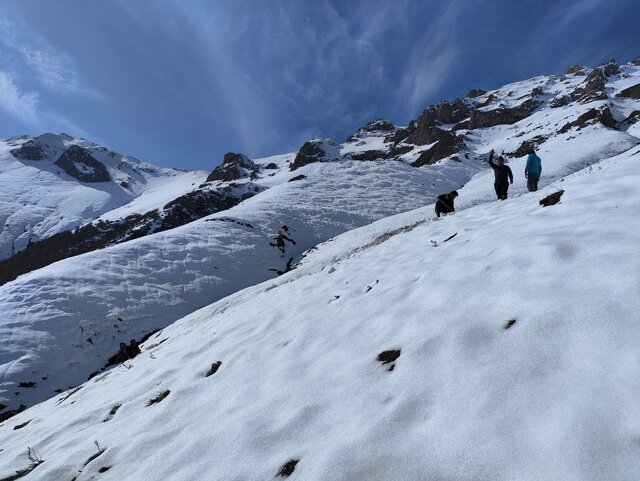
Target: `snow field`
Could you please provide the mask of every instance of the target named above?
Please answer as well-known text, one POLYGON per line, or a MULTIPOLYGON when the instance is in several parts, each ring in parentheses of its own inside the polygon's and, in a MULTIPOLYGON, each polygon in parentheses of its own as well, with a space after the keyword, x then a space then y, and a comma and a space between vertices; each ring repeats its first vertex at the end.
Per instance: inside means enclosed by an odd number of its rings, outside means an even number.
MULTIPOLYGON (((563 182, 565 192, 559 204, 544 208, 537 201, 556 189, 552 187, 505 201, 478 205, 437 221, 431 220, 349 257, 360 229, 321 245, 316 254, 343 260, 321 266, 312 262, 314 253, 299 268, 272 281, 242 290, 182 319, 151 338, 139 357, 92 380, 64 401, 61 394, 5 422, 0 430, 0 475, 7 475, 26 464, 26 446, 33 446, 44 461, 27 479, 135 479, 210 480, 273 479, 283 463, 299 460, 290 479, 321 480, 353 480, 422 479, 563 480, 637 479, 640 472, 637 450, 640 431, 638 356, 640 337, 636 332, 640 263, 635 253, 640 199, 637 148, 572 175, 563 182), (376 360, 379 352, 402 349, 393 371, 376 360), (94 439, 107 451, 83 468, 83 463, 95 452, 94 439), (167 388, 171 393, 159 403, 147 407, 149 400, 167 388), (210 378, 204 375, 215 360, 223 363, 210 378), (110 421, 102 422, 115 404, 122 405, 110 421), (14 432, 13 427, 32 419, 28 425, 14 432)), ((369 228, 362 229, 361 246, 370 242, 369 228)), ((413 224, 415 212, 394 217, 413 224)))

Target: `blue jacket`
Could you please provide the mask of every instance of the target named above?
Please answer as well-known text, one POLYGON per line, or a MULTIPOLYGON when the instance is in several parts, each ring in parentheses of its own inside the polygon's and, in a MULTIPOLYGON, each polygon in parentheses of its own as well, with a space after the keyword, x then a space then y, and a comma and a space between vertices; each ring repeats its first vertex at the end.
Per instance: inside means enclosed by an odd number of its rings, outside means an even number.
POLYGON ((541 174, 541 159, 535 154, 533 153, 528 156, 526 165, 525 169, 525 173, 541 174))

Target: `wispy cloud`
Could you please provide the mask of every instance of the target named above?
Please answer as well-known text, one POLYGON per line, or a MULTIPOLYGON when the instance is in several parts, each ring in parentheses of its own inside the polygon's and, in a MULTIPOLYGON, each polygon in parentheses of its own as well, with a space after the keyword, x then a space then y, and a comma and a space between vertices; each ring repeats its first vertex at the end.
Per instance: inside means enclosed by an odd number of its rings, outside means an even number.
POLYGON ((19 88, 11 77, 4 72, 0 70, 0 107, 4 112, 31 127, 39 127, 38 97, 38 93, 34 92, 21 92, 19 88))
POLYGON ((10 21, 9 19, 0 17, 0 30, 3 34, 0 38, 0 44, 19 58, 30 72, 31 76, 39 80, 44 87, 61 92, 99 97, 97 93, 82 85, 73 59, 65 53, 57 51, 41 37, 29 30, 29 36, 20 33, 28 29, 23 25, 16 25, 16 20, 10 21))

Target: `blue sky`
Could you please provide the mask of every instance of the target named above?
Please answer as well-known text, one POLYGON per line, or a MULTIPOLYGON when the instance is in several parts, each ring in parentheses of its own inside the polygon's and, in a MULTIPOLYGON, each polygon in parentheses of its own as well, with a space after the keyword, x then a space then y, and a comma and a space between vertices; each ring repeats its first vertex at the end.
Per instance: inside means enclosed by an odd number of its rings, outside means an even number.
POLYGON ((342 140, 365 122, 382 116, 403 125, 430 103, 462 96, 473 87, 491 88, 540 74, 561 73, 574 62, 593 66, 612 57, 624 62, 640 56, 640 3, 636 0, 422 0, 113 0, 107 1, 67 0, 44 1, 2 0, 0 7, 0 137, 62 131, 94 140, 120 151, 160 165, 211 170, 227 151, 244 152, 252 158, 297 150, 305 139, 318 136, 342 140))

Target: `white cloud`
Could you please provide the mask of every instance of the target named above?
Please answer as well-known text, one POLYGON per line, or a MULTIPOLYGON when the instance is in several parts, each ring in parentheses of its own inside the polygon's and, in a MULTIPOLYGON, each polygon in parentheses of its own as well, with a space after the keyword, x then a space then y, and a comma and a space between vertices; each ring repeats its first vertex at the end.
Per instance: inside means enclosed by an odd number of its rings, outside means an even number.
POLYGON ((35 127, 39 126, 38 103, 38 93, 34 92, 22 93, 9 75, 0 70, 0 108, 11 116, 30 126, 35 127))
POLYGON ((19 34, 26 28, 18 28, 6 18, 0 18, 0 30, 3 34, 0 38, 0 44, 17 55, 32 72, 34 77, 38 79, 44 86, 53 90, 75 94, 82 94, 100 97, 96 93, 81 85, 80 77, 76 70, 74 60, 64 53, 56 52, 43 38, 32 32, 27 36, 19 34))
POLYGON ((406 106, 410 112, 417 112, 425 103, 446 81, 458 54, 455 26, 457 18, 463 11, 464 5, 457 1, 451 1, 442 15, 431 27, 426 29, 420 38, 416 39, 408 66, 400 84, 397 94, 398 102, 406 106))

